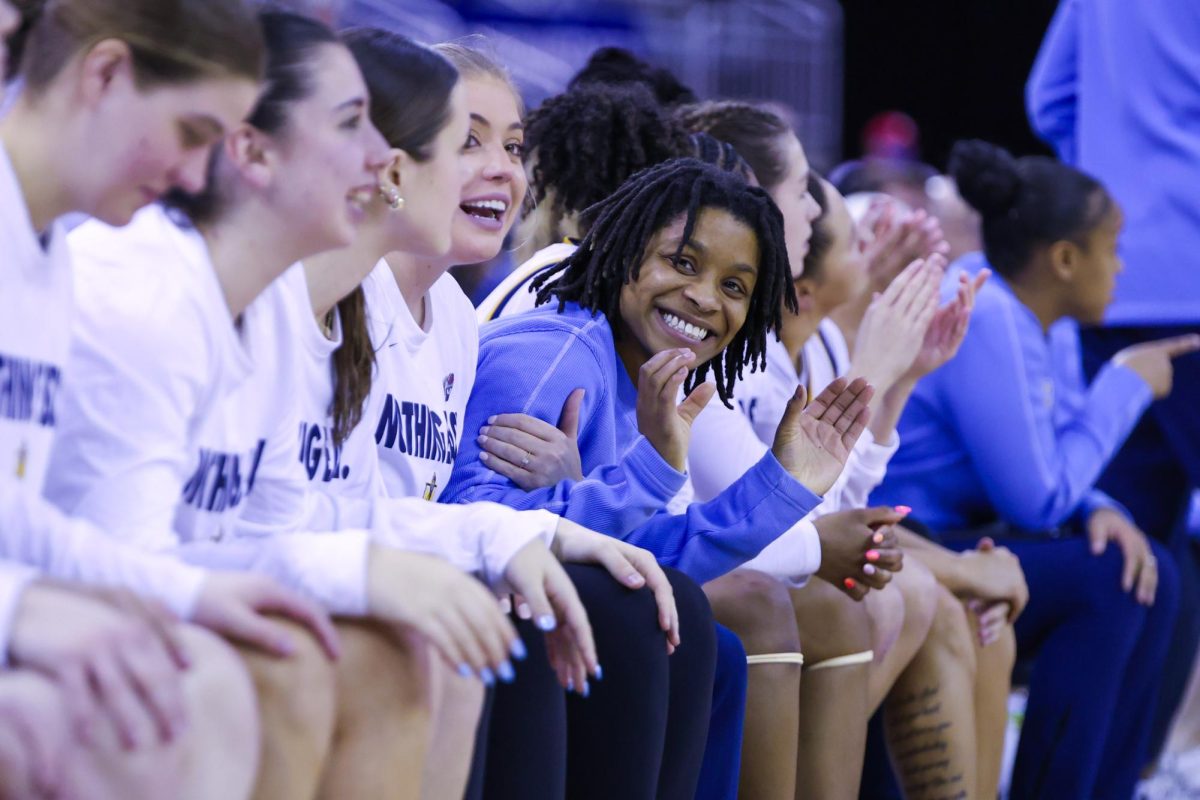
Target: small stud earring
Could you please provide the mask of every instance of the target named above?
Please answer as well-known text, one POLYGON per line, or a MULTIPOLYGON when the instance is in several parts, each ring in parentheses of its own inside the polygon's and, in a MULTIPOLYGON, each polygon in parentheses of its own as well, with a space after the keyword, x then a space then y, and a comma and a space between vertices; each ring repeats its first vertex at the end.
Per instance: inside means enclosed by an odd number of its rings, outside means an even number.
POLYGON ((402 210, 405 205, 405 200, 396 188, 392 187, 384 187, 380 190, 384 199, 392 210, 402 210))

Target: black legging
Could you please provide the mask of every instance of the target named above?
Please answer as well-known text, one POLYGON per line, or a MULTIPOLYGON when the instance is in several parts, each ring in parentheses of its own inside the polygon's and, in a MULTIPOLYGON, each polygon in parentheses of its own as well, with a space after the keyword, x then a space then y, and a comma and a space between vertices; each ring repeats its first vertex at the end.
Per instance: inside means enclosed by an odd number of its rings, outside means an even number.
POLYGON ((700 587, 680 573, 668 570, 680 612, 682 647, 668 660, 653 595, 646 589, 631 591, 620 586, 603 568, 568 564, 567 569, 588 612, 604 672, 603 681, 591 681, 589 698, 565 695, 549 666, 541 633, 528 623, 518 620, 518 629, 530 654, 519 666, 515 683, 497 687, 488 720, 486 753, 475 761, 485 763, 482 796, 488 800, 549 800, 601 798, 693 798, 704 750, 716 653, 711 611, 700 587))

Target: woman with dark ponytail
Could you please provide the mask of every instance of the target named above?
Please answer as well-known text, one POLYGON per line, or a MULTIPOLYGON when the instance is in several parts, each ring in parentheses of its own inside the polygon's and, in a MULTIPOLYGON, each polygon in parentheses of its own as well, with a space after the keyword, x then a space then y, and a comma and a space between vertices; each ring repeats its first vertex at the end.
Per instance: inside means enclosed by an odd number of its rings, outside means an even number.
POLYGON ((899 422, 901 446, 873 500, 908 503, 934 537, 957 549, 972 548, 983 535, 1011 549, 1021 560, 1031 599, 1015 626, 1019 652, 1035 657, 1028 707, 1012 783, 1013 797, 1130 797, 1145 760, 1158 683, 1176 611, 1179 579, 1170 555, 1136 528, 1122 507, 1094 488, 1097 477, 1153 398, 1170 392, 1172 357, 1200 347, 1193 336, 1123 350, 1086 386, 1081 376, 1078 325, 1100 322, 1122 265, 1115 251, 1122 224, 1121 209, 1101 184, 1084 173, 1044 157, 1016 158, 994 145, 975 141, 956 144, 949 166, 963 197, 982 214, 984 253, 963 257, 956 266, 972 274, 987 266, 996 276, 979 293, 972 323, 958 356, 920 381, 899 422))

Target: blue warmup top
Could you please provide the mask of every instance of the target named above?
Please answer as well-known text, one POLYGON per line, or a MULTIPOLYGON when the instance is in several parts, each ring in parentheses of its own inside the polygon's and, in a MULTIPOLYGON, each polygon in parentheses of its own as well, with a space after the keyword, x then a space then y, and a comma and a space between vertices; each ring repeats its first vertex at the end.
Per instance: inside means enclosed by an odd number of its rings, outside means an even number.
MULTIPOLYGON (((1046 531, 1101 507, 1121 507, 1093 486, 1106 464, 1124 441, 1152 398, 1149 386, 1129 368, 1106 364, 1089 388, 1082 378, 1077 324, 1060 319, 1046 335, 1033 313, 1015 296, 1004 279, 994 274, 978 295, 969 331, 957 357, 919 382, 898 423, 900 448, 889 464, 885 480, 872 496, 872 503, 911 505, 914 515, 937 532, 972 527, 1000 520, 1030 531, 1046 531)), ((988 264, 981 253, 965 255, 949 270, 942 288, 947 297, 956 290, 958 269, 974 273, 988 264)))
POLYGON ((447 502, 494 501, 519 509, 544 508, 588 527, 651 550, 664 565, 676 567, 701 583, 738 567, 819 505, 820 499, 790 476, 770 452, 730 488, 707 503, 693 503, 683 515, 669 515, 664 508, 684 484, 686 476, 667 464, 636 426, 636 390, 615 350, 612 330, 606 317, 571 304, 559 315, 555 305, 488 323, 481 328, 478 374, 467 408, 459 454, 442 499, 447 502), (527 492, 483 464, 475 437, 490 416, 501 413, 522 412, 556 425, 568 394, 580 387, 585 389, 577 437, 585 478, 527 492))
POLYGON ((1106 318, 1116 324, 1186 324, 1200 321, 1200 3, 1195 0, 1062 0, 1036 61, 1027 88, 1028 112, 1033 128, 1056 149, 1062 159, 1099 178, 1124 208, 1126 224, 1119 247, 1128 267, 1117 281, 1116 299, 1106 318))

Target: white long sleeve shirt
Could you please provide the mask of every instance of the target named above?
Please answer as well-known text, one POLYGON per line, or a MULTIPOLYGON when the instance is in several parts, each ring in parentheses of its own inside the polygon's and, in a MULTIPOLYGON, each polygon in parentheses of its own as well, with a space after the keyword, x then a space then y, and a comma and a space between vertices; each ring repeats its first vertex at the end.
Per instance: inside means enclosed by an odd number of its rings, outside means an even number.
POLYGON ((302 267, 295 265, 265 289, 233 323, 203 240, 195 231, 177 226, 159 209, 146 209, 121 231, 91 221, 71 234, 71 244, 78 260, 79 307, 71 364, 80 379, 63 398, 71 417, 56 449, 54 475, 48 490, 56 501, 151 549, 177 549, 186 559, 208 566, 262 571, 311 596, 335 613, 359 615, 367 610, 367 555, 370 541, 405 542, 409 549, 448 555, 493 577, 495 565, 479 557, 480 533, 462 543, 450 535, 486 515, 482 510, 384 508, 367 498, 344 498, 313 491, 296 453, 304 382, 303 336, 315 326, 302 267))
MULTIPOLYGON (((324 336, 309 311, 296 330, 294 349, 300 359, 298 397, 299 462, 312 492, 333 508, 359 508, 364 515, 358 523, 371 526, 373 539, 401 549, 439 556, 465 571, 478 573, 491 584, 500 580, 511 557, 534 538, 550 545, 560 519, 547 511, 519 511, 494 503, 447 505, 432 502, 449 477, 450 463, 457 451, 458 426, 473 379, 477 346, 473 310, 453 279, 446 276, 433 288, 427 301, 427 316, 435 324, 423 332, 416 325, 400 297, 398 306, 380 300, 375 288, 368 291, 370 326, 377 326, 381 343, 394 331, 405 330, 400 346, 377 345, 376 370, 362 420, 339 446, 333 442, 331 408, 333 396, 333 354, 340 342, 340 319, 335 322, 333 338, 324 336), (428 342, 428 359, 410 364, 411 344, 419 350, 428 342), (450 313, 461 301, 467 306, 467 315, 450 313), (381 456, 387 452, 390 468, 381 468, 381 456), (434 329, 448 341, 434 344, 434 329), (446 357, 446 350, 461 355, 446 357), (449 409, 440 403, 453 400, 449 409), (406 318, 412 330, 402 327, 406 318), (439 367, 450 363, 448 373, 439 367)), ((367 282, 400 293, 386 264, 382 261, 367 282)), ((308 305, 308 295, 292 294, 308 305)))
POLYGON ((68 518, 42 496, 54 441, 63 423, 62 395, 71 378, 67 365, 73 300, 71 267, 63 232, 56 224, 43 237, 36 234, 17 178, 5 152, 0 147, 0 296, 7 304, 0 318, 0 559, 7 563, 6 574, 20 573, 21 581, 6 580, 0 594, 0 614, 8 614, 0 628, 0 654, 7 641, 8 624, 22 588, 34 571, 61 579, 128 588, 158 599, 182 616, 190 615, 205 576, 202 571, 168 558, 148 555, 131 548, 116 546, 101 531, 81 520, 68 518))

